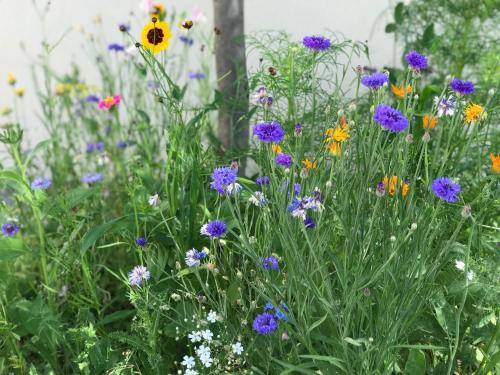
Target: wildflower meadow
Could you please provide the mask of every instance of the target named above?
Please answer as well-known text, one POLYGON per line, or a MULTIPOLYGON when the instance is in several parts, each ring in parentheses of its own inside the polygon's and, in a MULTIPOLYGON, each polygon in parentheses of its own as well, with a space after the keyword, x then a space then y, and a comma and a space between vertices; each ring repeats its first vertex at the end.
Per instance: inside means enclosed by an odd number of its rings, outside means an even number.
POLYGON ((243 105, 218 87, 221 77, 213 71, 214 46, 226 31, 224 24, 211 26, 201 13, 177 12, 166 4, 145 1, 146 9, 130 23, 117 24, 113 35, 88 34, 84 43, 101 80, 88 83, 76 65, 61 73, 51 67, 51 52, 58 42, 47 40, 33 70, 37 108, 23 105, 24 83, 8 72, 0 72, 12 90, 1 94, 0 144, 0 374, 211 374, 500 375, 500 211, 499 206, 500 146, 498 86, 481 78, 479 69, 441 72, 447 51, 406 44, 398 66, 370 68, 370 46, 332 32, 295 39, 277 30, 245 35, 246 55, 256 61, 230 78, 244 98, 243 105), (216 129, 222 114, 235 108, 248 108, 237 116, 236 143, 225 144, 216 129), (27 138, 24 112, 36 112, 47 136, 34 141, 27 138))

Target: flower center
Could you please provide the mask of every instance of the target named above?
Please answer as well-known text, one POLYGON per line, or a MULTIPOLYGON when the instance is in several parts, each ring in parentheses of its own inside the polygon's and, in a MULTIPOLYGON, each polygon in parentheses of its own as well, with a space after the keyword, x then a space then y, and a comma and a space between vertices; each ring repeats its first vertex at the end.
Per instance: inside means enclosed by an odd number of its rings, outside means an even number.
POLYGON ((163 30, 153 27, 154 28, 150 30, 147 35, 148 42, 154 45, 158 45, 159 44, 163 41, 164 35, 163 30))

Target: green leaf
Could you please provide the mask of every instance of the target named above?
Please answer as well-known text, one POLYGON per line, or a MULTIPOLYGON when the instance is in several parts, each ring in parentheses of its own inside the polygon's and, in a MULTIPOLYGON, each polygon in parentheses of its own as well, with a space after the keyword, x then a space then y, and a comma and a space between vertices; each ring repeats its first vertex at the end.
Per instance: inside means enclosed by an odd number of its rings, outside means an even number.
POLYGON ((0 262, 12 260, 26 253, 22 239, 17 237, 12 238, 6 237, 0 237, 0 262))
POLYGON ((403 19, 405 6, 403 2, 399 2, 396 6, 394 11, 394 15, 395 23, 399 24, 402 23, 403 19))
POLYGON ((80 187, 69 191, 65 194, 65 199, 67 207, 71 209, 77 206, 91 196, 95 194, 96 190, 95 188, 80 187))
POLYGON ((299 355, 299 357, 321 361, 325 361, 339 368, 344 371, 347 371, 343 365, 343 361, 335 357, 328 356, 314 355, 299 355))
POLYGON ((397 27, 395 23, 390 23, 386 25, 385 30, 386 33, 392 33, 396 31, 397 27))
POLYGON ((324 322, 328 315, 328 313, 323 316, 323 317, 319 319, 315 322, 308 328, 306 333, 308 334, 324 322))
POLYGON ((100 326, 108 324, 114 322, 126 319, 131 316, 135 314, 137 312, 134 310, 119 310, 121 311, 117 311, 105 316, 101 321, 99 321, 97 325, 100 326))
POLYGON ((31 204, 32 200, 32 195, 30 187, 25 183, 20 175, 16 171, 12 170, 2 170, 0 173, 0 180, 5 180, 11 183, 11 187, 15 189, 18 193, 25 197, 31 204))
POLYGON ((51 139, 47 139, 40 142, 31 150, 26 158, 24 165, 25 167, 29 165, 34 156, 39 152, 46 149, 51 143, 51 139))
POLYGON ((432 22, 431 24, 427 26, 423 34, 422 39, 422 43, 424 47, 429 48, 432 42, 435 37, 434 29, 434 25, 432 22))
POLYGON ((405 366, 404 375, 425 375, 426 369, 426 358, 424 353, 420 350, 416 349, 411 349, 408 359, 405 366))
POLYGON ((115 232, 126 227, 129 222, 129 216, 123 216, 113 220, 95 227, 85 234, 82 243, 81 252, 84 252, 95 244, 97 240, 101 238, 105 234, 109 232, 115 232))

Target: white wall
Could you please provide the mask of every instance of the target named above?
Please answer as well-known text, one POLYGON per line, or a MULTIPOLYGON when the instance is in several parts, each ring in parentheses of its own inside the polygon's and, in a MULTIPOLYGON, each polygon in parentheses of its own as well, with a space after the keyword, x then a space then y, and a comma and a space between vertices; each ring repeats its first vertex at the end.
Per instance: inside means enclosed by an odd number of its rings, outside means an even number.
MULTIPOLYGON (((5 80, 7 73, 12 72, 17 78, 20 86, 25 86, 28 90, 26 96, 23 100, 27 115, 26 120, 30 138, 38 138, 41 127, 35 115, 37 109, 32 87, 30 67, 41 50, 41 42, 43 34, 51 42, 58 40, 64 33, 69 32, 53 52, 52 63, 57 72, 67 72, 71 63, 77 61, 88 83, 97 78, 91 59, 86 56, 82 44, 84 39, 80 31, 81 27, 88 31, 96 32, 93 20, 97 14, 103 19, 102 32, 109 43, 120 39, 117 23, 132 20, 132 32, 139 38, 139 23, 145 19, 139 7, 140 0, 0 0, 0 108, 13 103, 12 93, 5 80), (50 7, 45 20, 42 22, 36 9, 43 9, 46 5, 50 7), (24 45, 24 52, 20 45, 24 45)), ((320 33, 326 30, 340 32, 350 39, 368 41, 371 51, 372 65, 380 67, 395 62, 394 45, 392 37, 384 33, 385 24, 391 19, 391 7, 396 0, 246 0, 246 32, 250 33, 261 30, 284 30, 299 40, 305 35, 320 33)), ((206 12, 209 26, 212 21, 212 0, 166 0, 161 2, 166 6, 168 11, 174 7, 179 12, 184 10, 190 13, 197 7, 206 12)))

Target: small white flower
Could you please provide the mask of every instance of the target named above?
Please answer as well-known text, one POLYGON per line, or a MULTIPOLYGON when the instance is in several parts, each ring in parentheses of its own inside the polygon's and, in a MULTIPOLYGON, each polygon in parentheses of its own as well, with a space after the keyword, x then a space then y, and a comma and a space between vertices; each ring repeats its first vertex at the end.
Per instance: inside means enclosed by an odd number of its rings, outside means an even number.
POLYGON ((463 261, 457 260, 455 262, 455 266, 458 270, 463 271, 465 268, 465 263, 463 261))
POLYGON ((253 204, 258 207, 263 207, 267 202, 267 201, 263 192, 258 191, 256 192, 250 196, 249 201, 252 205, 253 204))
POLYGON ((206 358, 211 356, 211 351, 209 347, 202 344, 196 349, 196 353, 201 360, 201 356, 202 357, 206 358))
POLYGON ((471 281, 474 279, 475 275, 473 271, 469 271, 467 274, 467 278, 470 282, 471 281))
POLYGON ((154 207, 158 206, 160 202, 160 198, 159 198, 158 194, 156 194, 149 197, 148 200, 149 205, 153 206, 154 207))
POLYGON ((195 366, 195 359, 194 357, 185 355, 183 358, 183 360, 181 363, 181 364, 189 369, 195 366))
POLYGON ((217 318, 217 313, 212 310, 211 309, 207 316, 207 320, 211 323, 216 323, 218 319, 217 318))
POLYGON ((207 230, 208 224, 204 224, 201 228, 200 230, 200 234, 203 235, 210 236, 210 234, 207 230))
POLYGON ((185 373, 185 375, 197 375, 199 374, 196 370, 192 369, 187 369, 185 373))
POLYGON ((226 190, 229 195, 235 194, 240 192, 242 190, 242 186, 238 183, 234 182, 236 183, 234 183, 227 185, 226 190))
POLYGON ((188 333, 188 337, 192 343, 200 342, 202 340, 202 336, 200 331, 192 331, 189 335, 188 333))
POLYGON ((241 355, 242 354, 244 350, 242 344, 239 342, 237 342, 231 346, 233 353, 237 355, 241 355))
POLYGON ((208 329, 203 331, 202 330, 201 334, 204 340, 208 341, 208 342, 212 341, 213 335, 213 333, 208 329))
POLYGON ((207 368, 211 367, 212 363, 213 363, 213 359, 209 356, 204 356, 200 357, 200 360, 205 367, 207 368))

